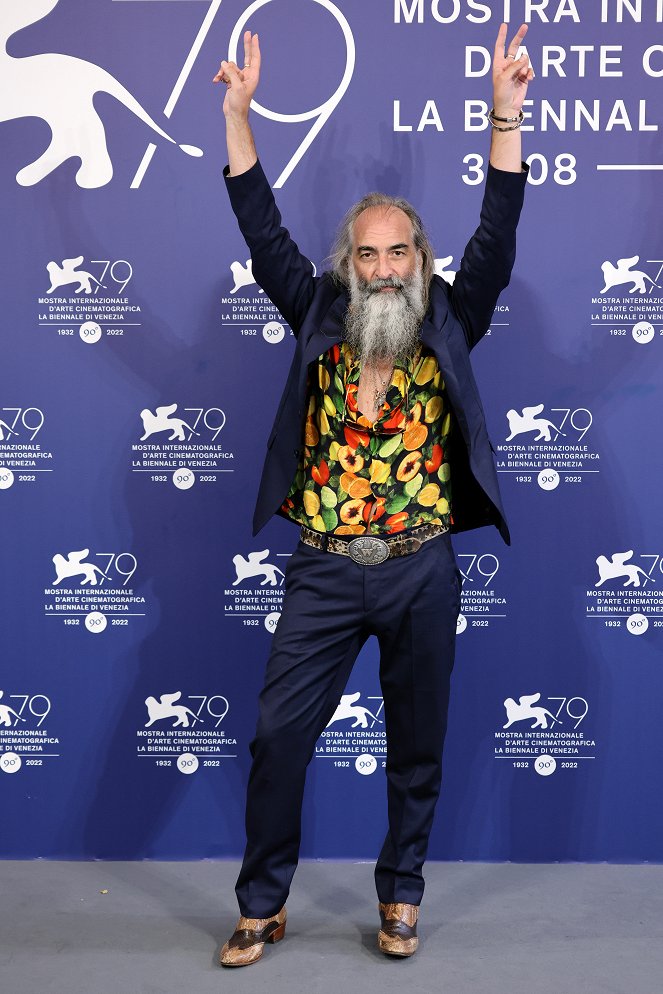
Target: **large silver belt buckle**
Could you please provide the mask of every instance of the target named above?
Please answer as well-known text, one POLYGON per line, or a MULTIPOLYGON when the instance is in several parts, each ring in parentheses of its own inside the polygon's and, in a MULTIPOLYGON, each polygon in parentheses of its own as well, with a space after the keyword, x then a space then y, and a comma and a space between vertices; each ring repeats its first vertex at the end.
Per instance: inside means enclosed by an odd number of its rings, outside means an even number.
POLYGON ((389 557, 389 547, 386 541, 372 536, 362 536, 356 538, 349 542, 348 547, 349 554, 353 561, 361 565, 376 565, 386 561, 389 557))

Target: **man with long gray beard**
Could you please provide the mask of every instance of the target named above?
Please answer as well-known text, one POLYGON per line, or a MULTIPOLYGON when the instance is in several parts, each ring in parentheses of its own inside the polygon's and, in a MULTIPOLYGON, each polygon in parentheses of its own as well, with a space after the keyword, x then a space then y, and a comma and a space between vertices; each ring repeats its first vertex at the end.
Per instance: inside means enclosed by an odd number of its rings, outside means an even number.
POLYGON ((449 533, 492 523, 509 542, 486 426, 468 354, 488 329, 499 293, 509 283, 526 174, 521 155, 522 106, 532 74, 527 56, 515 58, 527 29, 524 24, 506 48, 506 24, 500 26, 493 62, 492 142, 480 225, 468 244, 452 288, 434 274, 434 254, 416 211, 405 200, 372 193, 352 208, 341 225, 329 272, 318 278, 285 229, 257 156, 247 114, 261 72, 258 36, 245 32, 245 66, 223 61, 215 80, 227 84, 224 106, 229 162, 225 175, 231 203, 252 255, 253 273, 297 336, 294 359, 271 433, 254 518, 254 534, 277 512, 300 526, 300 541, 287 567, 285 597, 266 672, 247 795, 247 846, 236 889, 242 917, 220 955, 223 966, 243 966, 260 959, 266 942, 277 942, 286 933, 285 903, 298 860, 304 776, 317 739, 333 715, 357 655, 369 635, 378 636, 387 738, 388 831, 375 870, 380 916, 378 947, 391 956, 411 956, 417 948, 417 916, 424 888, 423 868, 438 792, 461 587, 449 533))

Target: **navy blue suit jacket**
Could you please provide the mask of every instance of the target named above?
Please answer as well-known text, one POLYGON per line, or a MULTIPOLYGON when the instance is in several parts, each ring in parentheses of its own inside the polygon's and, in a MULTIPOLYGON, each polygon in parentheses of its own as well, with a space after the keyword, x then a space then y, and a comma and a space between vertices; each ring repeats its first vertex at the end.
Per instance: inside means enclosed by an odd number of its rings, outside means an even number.
MULTIPOLYGON (((488 168, 479 226, 467 245, 453 287, 435 275, 430 290, 430 305, 421 329, 421 342, 435 353, 443 375, 455 424, 451 450, 454 532, 495 523, 507 544, 510 540, 500 496, 492 448, 486 429, 485 417, 470 362, 470 351, 488 329, 500 291, 508 285, 515 256, 516 229, 523 201, 526 174, 488 168)), ((253 520, 254 536, 280 507, 294 478, 301 454, 308 365, 342 339, 348 296, 328 272, 316 279, 310 261, 303 256, 283 225, 271 189, 259 162, 237 177, 224 173, 231 204, 251 253, 254 278, 272 300, 297 337, 295 353, 267 445, 267 452, 253 520)))

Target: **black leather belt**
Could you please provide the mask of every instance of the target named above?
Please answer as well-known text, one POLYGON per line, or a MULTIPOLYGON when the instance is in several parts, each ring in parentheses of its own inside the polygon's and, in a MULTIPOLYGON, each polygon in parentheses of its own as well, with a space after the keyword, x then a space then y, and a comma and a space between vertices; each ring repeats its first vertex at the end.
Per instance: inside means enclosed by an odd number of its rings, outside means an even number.
POLYGON ((323 551, 348 556, 355 562, 362 565, 377 565, 391 558, 413 554, 426 542, 449 531, 447 526, 435 524, 426 524, 403 533, 390 536, 380 537, 373 535, 363 535, 352 538, 331 535, 315 531, 303 525, 300 536, 303 543, 323 551))

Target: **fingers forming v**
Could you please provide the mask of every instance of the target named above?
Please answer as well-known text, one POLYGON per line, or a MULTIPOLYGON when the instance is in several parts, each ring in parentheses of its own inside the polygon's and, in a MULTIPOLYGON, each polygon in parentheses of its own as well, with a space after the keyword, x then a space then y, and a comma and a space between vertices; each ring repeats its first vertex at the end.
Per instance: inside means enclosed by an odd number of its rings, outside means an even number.
POLYGON ((508 47, 508 55, 515 58, 525 36, 527 32, 528 28, 527 24, 523 23, 518 30, 518 31, 508 47))
POLYGON ((496 41, 494 53, 496 62, 501 62, 507 57, 515 59, 517 53, 528 30, 528 25, 523 22, 507 49, 506 44, 508 25, 503 22, 500 26, 496 41))
POLYGON ((494 50, 495 60, 500 60, 504 58, 505 47, 507 28, 507 24, 503 22, 500 26, 497 37, 494 50))
POLYGON ((253 68, 259 71, 261 64, 261 56, 259 44, 259 37, 257 33, 252 35, 251 44, 251 52, 250 59, 252 68, 253 68))

